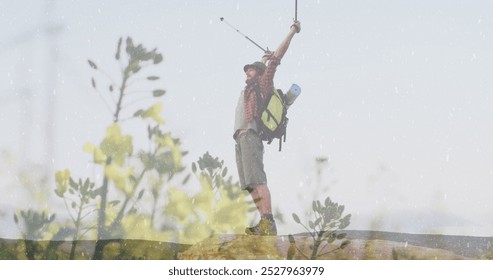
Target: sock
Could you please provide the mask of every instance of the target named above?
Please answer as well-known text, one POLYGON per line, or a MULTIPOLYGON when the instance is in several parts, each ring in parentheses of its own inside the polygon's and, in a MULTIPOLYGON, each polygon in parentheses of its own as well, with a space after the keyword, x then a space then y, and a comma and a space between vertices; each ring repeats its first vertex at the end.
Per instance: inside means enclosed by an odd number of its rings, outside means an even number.
POLYGON ((263 214, 262 216, 261 214, 261 219, 267 220, 273 222, 274 220, 273 215, 271 214, 263 214))

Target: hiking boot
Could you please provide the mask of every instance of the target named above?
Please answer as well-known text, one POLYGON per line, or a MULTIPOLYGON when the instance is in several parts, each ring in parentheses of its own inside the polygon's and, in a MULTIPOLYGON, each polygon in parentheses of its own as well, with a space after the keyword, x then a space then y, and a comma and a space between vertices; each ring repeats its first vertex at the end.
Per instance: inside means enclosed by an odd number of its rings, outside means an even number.
POLYGON ((263 236, 268 235, 277 235, 277 229, 276 224, 274 220, 265 219, 261 219, 259 223, 255 226, 253 227, 249 227, 245 229, 245 233, 248 235, 259 235, 263 236))

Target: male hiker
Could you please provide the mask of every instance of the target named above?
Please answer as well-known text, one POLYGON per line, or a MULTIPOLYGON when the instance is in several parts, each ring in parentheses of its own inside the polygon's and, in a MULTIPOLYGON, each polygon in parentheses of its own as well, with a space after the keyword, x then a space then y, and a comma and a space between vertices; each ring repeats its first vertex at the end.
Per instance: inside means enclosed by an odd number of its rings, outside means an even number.
POLYGON ((300 32, 301 28, 300 22, 296 21, 290 28, 289 33, 279 46, 274 53, 266 53, 262 59, 262 63, 258 61, 244 66, 244 71, 246 75, 246 85, 240 96, 236 109, 234 129, 234 133, 233 137, 236 142, 236 160, 240 181, 241 187, 249 192, 261 216, 259 223, 253 227, 246 228, 245 233, 253 235, 277 235, 277 229, 275 221, 272 214, 271 197, 264 168, 263 159, 264 150, 262 141, 259 137, 256 122, 259 116, 259 110, 273 92, 274 88, 273 80, 277 67, 288 48, 291 41, 295 34, 300 32))

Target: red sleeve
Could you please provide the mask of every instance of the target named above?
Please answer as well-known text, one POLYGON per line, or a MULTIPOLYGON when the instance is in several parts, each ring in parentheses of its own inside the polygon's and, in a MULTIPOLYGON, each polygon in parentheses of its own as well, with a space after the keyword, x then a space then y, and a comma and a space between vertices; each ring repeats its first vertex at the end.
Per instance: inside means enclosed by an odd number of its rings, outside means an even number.
POLYGON ((274 83, 273 81, 277 67, 280 63, 280 61, 277 57, 273 56, 268 60, 268 64, 264 73, 261 77, 259 83, 260 89, 263 99, 267 99, 273 92, 274 87, 274 83))

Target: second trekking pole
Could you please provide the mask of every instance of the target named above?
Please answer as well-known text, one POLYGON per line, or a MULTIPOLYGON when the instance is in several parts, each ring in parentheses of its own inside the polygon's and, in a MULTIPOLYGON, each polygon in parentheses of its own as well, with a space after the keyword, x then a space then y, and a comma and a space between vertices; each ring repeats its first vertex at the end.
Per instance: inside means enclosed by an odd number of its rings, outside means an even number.
POLYGON ((267 52, 267 51, 251 39, 247 36, 242 33, 237 29, 227 22, 224 18, 225 17, 221 17, 220 20, 225 23, 240 34, 252 43, 263 51, 265 52, 263 53, 267 52))

